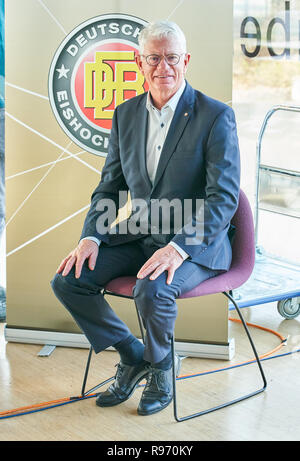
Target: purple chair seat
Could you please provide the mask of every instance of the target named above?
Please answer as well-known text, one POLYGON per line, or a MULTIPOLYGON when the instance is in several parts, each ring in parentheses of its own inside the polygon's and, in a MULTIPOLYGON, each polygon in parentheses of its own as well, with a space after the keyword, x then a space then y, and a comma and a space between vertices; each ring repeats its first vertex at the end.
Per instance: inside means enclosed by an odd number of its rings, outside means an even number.
MULTIPOLYGON (((232 261, 230 269, 226 272, 205 281, 200 284, 193 289, 181 295, 180 298, 189 298, 229 291, 239 287, 248 280, 253 270, 255 259, 255 243, 252 213, 248 200, 242 189, 240 192, 238 208, 232 220, 232 224, 236 227, 232 250, 232 261)), ((105 287, 106 291, 125 296, 132 297, 132 290, 136 283, 136 276, 123 276, 110 281, 105 287)))

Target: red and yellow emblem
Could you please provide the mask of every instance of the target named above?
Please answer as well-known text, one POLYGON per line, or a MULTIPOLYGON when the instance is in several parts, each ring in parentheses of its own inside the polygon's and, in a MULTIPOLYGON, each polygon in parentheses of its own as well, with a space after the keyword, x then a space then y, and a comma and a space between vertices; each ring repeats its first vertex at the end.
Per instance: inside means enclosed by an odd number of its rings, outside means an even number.
POLYGON ((114 109, 120 104, 148 90, 144 77, 139 71, 135 61, 135 56, 138 51, 138 36, 141 30, 147 23, 141 19, 126 15, 116 14, 102 16, 94 18, 79 26, 68 35, 57 51, 52 62, 49 75, 49 96, 54 113, 60 125, 72 140, 91 153, 106 156, 114 109))

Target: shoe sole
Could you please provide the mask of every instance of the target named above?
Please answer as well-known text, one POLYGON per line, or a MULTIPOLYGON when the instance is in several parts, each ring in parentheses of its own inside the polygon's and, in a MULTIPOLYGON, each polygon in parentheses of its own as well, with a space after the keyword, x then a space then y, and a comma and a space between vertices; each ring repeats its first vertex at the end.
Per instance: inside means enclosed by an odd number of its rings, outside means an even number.
POLYGON ((149 372, 147 372, 141 377, 140 377, 138 381, 137 381, 132 389, 129 394, 125 398, 114 403, 107 403, 109 404, 98 402, 96 399, 96 405, 100 407, 109 407, 116 406, 128 400, 131 396, 141 381, 146 378, 146 377, 149 372))

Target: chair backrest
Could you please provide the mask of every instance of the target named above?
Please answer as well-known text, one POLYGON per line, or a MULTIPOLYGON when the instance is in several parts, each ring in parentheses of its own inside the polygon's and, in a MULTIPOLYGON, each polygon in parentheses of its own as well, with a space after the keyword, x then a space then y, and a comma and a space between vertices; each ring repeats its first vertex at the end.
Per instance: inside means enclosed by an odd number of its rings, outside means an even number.
POLYGON ((238 207, 234 216, 232 222, 236 229, 232 245, 232 263, 229 271, 239 269, 243 274, 245 281, 249 278, 253 270, 255 262, 255 239, 254 224, 252 212, 249 202, 244 192, 240 189, 239 202, 238 207))
POLYGON ((220 292, 228 291, 236 289, 245 283, 249 278, 253 270, 255 261, 255 246, 254 225, 251 207, 247 198, 244 192, 240 189, 239 202, 238 207, 231 223, 235 226, 235 233, 232 244, 232 262, 229 270, 215 277, 213 277, 203 282, 189 292, 183 293, 179 298, 186 298, 207 295, 220 292))

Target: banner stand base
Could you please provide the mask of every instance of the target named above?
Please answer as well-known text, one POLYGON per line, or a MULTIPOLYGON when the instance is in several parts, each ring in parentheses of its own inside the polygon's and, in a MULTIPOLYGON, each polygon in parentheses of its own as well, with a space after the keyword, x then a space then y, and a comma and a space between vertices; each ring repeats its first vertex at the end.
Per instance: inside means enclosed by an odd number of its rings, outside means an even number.
MULTIPOLYGON (((6 326, 4 331, 5 339, 6 341, 11 342, 37 344, 52 346, 56 346, 80 348, 89 348, 90 344, 86 339, 85 335, 77 333, 67 333, 39 330, 34 330, 14 328, 6 326)), ((176 352, 180 355, 192 357, 196 357, 210 359, 230 360, 234 357, 235 351, 235 343, 234 338, 230 338, 228 343, 223 344, 203 343, 199 342, 177 341, 175 343, 176 352)), ((106 350, 113 350, 112 346, 106 350)))

